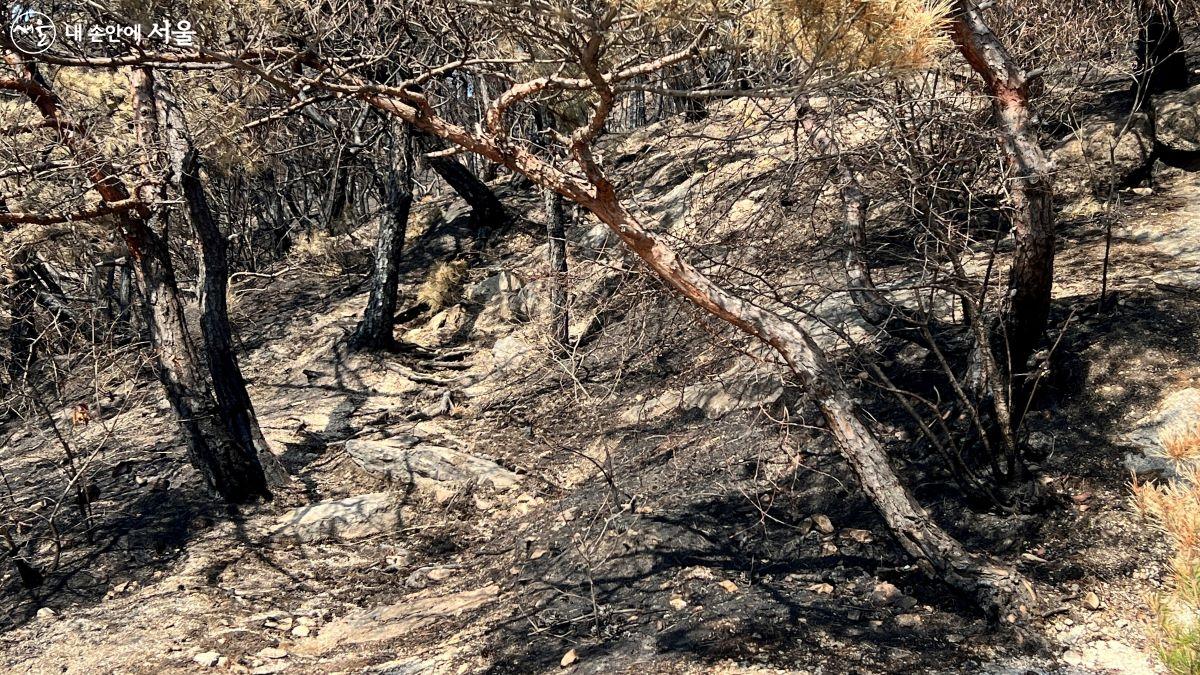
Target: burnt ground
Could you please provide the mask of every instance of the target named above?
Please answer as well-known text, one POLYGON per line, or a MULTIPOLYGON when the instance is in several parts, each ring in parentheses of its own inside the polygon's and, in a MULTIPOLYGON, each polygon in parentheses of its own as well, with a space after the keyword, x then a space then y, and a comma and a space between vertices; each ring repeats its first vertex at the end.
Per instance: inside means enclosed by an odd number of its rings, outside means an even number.
MULTIPOLYGON (((575 672, 1070 673, 1155 672, 1148 600, 1166 578, 1167 548, 1160 534, 1130 508, 1124 433, 1169 394, 1198 380, 1196 295, 1176 274, 1196 269, 1191 243, 1200 240, 1200 172, 1173 172, 1150 197, 1130 197, 1114 232, 1109 301, 1097 303, 1106 229, 1094 219, 1064 225, 1053 321, 1060 329, 1052 370, 1030 419, 1031 443, 1046 453, 1037 468, 1049 500, 1034 513, 1006 517, 972 510, 897 423, 876 419, 907 485, 938 521, 971 548, 993 551, 1035 583, 1041 615, 1021 630, 995 628, 966 601, 923 576, 898 549, 794 389, 719 414, 678 404, 646 413, 661 394, 722 381, 742 345, 709 327, 630 268, 611 260, 594 268, 621 272, 613 309, 630 320, 614 321, 578 369, 538 354, 518 366, 497 367, 495 354, 515 336, 537 343, 529 328, 469 302, 447 330, 429 328, 426 317, 405 328, 437 349, 471 348, 459 409, 430 421, 410 416, 442 391, 391 368, 403 355, 351 355, 337 348, 364 302, 354 267, 321 274, 328 260, 236 286, 234 310, 262 423, 298 484, 272 504, 233 511, 213 504, 186 463, 148 371, 136 364, 101 374, 112 395, 99 423, 78 431, 47 415, 8 425, 4 477, 36 513, 55 512, 62 550, 53 569, 54 537, 34 543, 47 584, 26 592, 11 571, 3 576, 0 663, 6 672, 201 672, 196 656, 215 651, 217 672, 534 673, 569 668, 575 672), (470 485, 447 494, 396 486, 364 473, 345 456, 344 441, 408 433, 449 437, 521 476, 520 486, 503 492, 470 485), (391 489, 403 505, 398 529, 353 541, 279 545, 262 532, 287 506, 391 489), (59 496, 64 485, 44 478, 63 455, 50 420, 90 462, 88 475, 100 491, 87 528, 59 496)), ((471 283, 535 256, 536 234, 526 223, 472 259, 471 283)), ((413 241, 418 251, 476 251, 475 234, 449 211, 450 227, 413 241)), ((415 264, 405 282, 410 294, 421 281, 415 264)), ((91 362, 81 357, 73 366, 91 377, 91 362)))

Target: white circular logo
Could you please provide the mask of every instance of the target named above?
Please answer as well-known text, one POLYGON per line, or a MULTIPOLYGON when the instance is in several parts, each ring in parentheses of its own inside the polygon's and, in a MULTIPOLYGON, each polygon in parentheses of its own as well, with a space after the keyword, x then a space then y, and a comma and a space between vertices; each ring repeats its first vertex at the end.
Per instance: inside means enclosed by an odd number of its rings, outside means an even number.
POLYGON ((17 49, 27 54, 39 54, 50 48, 55 42, 57 35, 57 30, 52 20, 44 13, 32 9, 20 8, 14 12, 9 29, 9 36, 12 42, 17 49))

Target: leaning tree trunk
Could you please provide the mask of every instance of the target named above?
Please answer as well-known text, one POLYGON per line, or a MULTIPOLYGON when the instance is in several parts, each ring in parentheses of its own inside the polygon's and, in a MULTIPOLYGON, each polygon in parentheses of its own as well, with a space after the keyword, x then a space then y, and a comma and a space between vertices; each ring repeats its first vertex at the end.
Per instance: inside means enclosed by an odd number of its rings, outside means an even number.
POLYGON ((290 483, 286 469, 272 451, 261 429, 237 357, 227 307, 228 280, 227 243, 213 215, 200 179, 198 158, 192 153, 185 158, 179 182, 187 209, 188 219, 200 244, 201 255, 198 276, 201 333, 203 337, 208 370, 223 424, 238 445, 252 450, 262 467, 269 484, 278 487, 290 483))
POLYGON ((480 227, 497 226, 508 220, 506 210, 495 193, 468 168, 451 155, 444 154, 444 145, 428 134, 416 132, 419 146, 430 168, 472 208, 472 216, 480 227))
POLYGON ((394 326, 397 300, 400 264, 413 197, 413 149, 412 134, 406 129, 401 131, 393 152, 395 156, 387 176, 383 190, 386 207, 380 217, 380 223, 376 241, 370 283, 370 294, 366 308, 351 340, 351 346, 357 349, 391 349, 395 347, 394 326))
POLYGON ((1169 91, 1183 89, 1188 86, 1190 73, 1187 66, 1186 56, 1177 18, 1177 0, 1138 0, 1139 37, 1136 44, 1137 70, 1135 74, 1135 93, 1140 107, 1149 105, 1150 97, 1169 91))
POLYGON ((11 317, 8 334, 10 352, 7 367, 9 382, 15 387, 28 371, 35 358, 37 337, 33 314, 35 305, 36 291, 32 274, 28 269, 24 253, 11 259, 4 290, 5 301, 11 317))
POLYGON ((976 73, 980 75, 993 102, 993 110, 1007 174, 1014 234, 1016 245, 1009 274, 1008 289, 1001 312, 999 341, 1003 344, 998 361, 1012 379, 1014 391, 1011 424, 1014 430, 1020 426, 1025 397, 1029 394, 1026 375, 1029 358, 1044 334, 1048 320, 1052 293, 1055 245, 1052 168, 1040 144, 1029 100, 1029 78, 994 35, 970 0, 958 0, 951 26, 952 35, 959 49, 976 73))
POLYGON ((993 616, 1011 620, 1026 613, 1033 600, 1032 590, 1016 571, 985 555, 971 553, 932 521, 928 513, 915 502, 890 466, 885 450, 862 420, 851 397, 819 347, 797 323, 735 296, 710 280, 637 221, 613 199, 599 202, 590 207, 658 276, 700 308, 770 345, 781 355, 802 386, 810 393, 826 420, 833 437, 901 547, 921 564, 927 573, 972 596, 993 616))
POLYGON ((199 244, 198 294, 201 329, 209 378, 224 429, 240 447, 252 451, 262 466, 269 485, 283 487, 291 481, 280 461, 271 450, 259 423, 239 364, 228 313, 228 243, 211 208, 200 174, 200 158, 193 148, 185 122, 168 89, 157 82, 152 72, 146 71, 149 89, 143 94, 154 107, 158 132, 164 148, 170 185, 183 199, 185 216, 199 244))
POLYGON ((564 197, 553 190, 545 190, 546 227, 548 244, 547 262, 549 267, 549 290, 548 294, 549 312, 548 326, 550 341, 556 353, 565 354, 569 351, 569 319, 566 288, 568 268, 566 250, 566 231, 567 212, 564 197))
MULTIPOLYGON (((120 233, 129 251, 142 300, 158 374, 188 446, 189 459, 208 485, 224 499, 235 504, 271 497, 262 468, 252 449, 239 445, 221 424, 219 410, 201 370, 185 324, 183 309, 166 242, 153 228, 163 218, 163 195, 154 189, 157 177, 148 173, 146 183, 138 192, 139 202, 117 217, 120 233)), ((96 145, 69 119, 61 100, 31 63, 24 62, 14 54, 5 54, 4 61, 16 74, 15 79, 0 79, 0 86, 23 93, 48 123, 58 130, 58 138, 85 170, 92 186, 107 203, 130 203, 130 191, 96 145)), ((140 144, 151 153, 157 141, 157 125, 148 70, 136 69, 132 75, 136 128, 140 144)))
MULTIPOLYGON (((271 498, 267 479, 253 442, 247 442, 253 432, 236 433, 225 406, 218 401, 204 376, 187 328, 167 245, 154 226, 165 219, 165 183, 159 179, 156 189, 154 178, 164 172, 154 169, 154 160, 161 138, 152 72, 146 68, 137 68, 131 75, 138 141, 148 156, 144 166, 145 182, 137 192, 143 206, 139 211, 131 212, 124 222, 125 238, 136 264, 136 275, 145 299, 145 311, 153 345, 158 358, 160 379, 183 428, 191 461, 211 487, 227 501, 237 503, 271 498)), ((244 395, 244 384, 230 348, 231 371, 228 363, 222 365, 219 387, 234 381, 240 383, 244 395)), ((219 306, 228 339, 228 322, 224 315, 224 271, 220 270, 219 306)), ((124 187, 113 178, 108 189, 126 192, 124 187)), ((227 400, 233 400, 231 392, 223 391, 227 400)), ((216 299, 210 287, 209 299, 216 299)), ((213 318, 212 308, 206 313, 213 318)))

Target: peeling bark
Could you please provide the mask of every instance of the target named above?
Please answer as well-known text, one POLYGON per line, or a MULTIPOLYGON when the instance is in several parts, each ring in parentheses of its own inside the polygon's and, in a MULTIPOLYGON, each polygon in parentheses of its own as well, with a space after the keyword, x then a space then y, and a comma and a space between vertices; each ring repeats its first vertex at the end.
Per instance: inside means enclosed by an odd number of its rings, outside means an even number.
MULTIPOLYGON (((979 11, 970 0, 958 0, 950 30, 960 52, 983 81, 993 103, 993 113, 1008 175, 1012 225, 1016 244, 1008 280, 1008 290, 1001 311, 1000 325, 1003 357, 999 363, 1014 380, 1014 391, 1022 391, 1029 359, 1044 334, 1049 316, 1054 270, 1055 239, 1053 207, 1053 182, 1051 166, 1039 143, 1034 114, 1029 99, 1029 77, 1012 58, 984 21, 979 11)), ((1013 429, 1020 426, 1020 415, 1013 415, 1013 429)), ((1022 401, 1011 407, 1017 411, 1025 409, 1022 401)))

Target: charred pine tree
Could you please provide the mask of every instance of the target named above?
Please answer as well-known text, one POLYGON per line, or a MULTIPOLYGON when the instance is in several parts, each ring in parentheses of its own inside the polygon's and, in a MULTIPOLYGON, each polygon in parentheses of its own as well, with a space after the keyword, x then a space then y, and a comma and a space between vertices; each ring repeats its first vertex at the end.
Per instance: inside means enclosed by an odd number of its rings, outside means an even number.
POLYGON ((201 176, 201 164, 182 116, 168 88, 159 82, 152 71, 147 71, 145 77, 150 80, 148 95, 155 111, 161 143, 166 155, 168 184, 183 200, 185 217, 199 245, 198 293, 201 332, 209 378, 226 432, 243 448, 252 449, 263 468, 270 485, 281 486, 288 483, 287 472, 271 450, 259 424, 238 359, 228 311, 228 242, 211 207, 201 176))
POLYGON ((9 350, 9 360, 7 365, 8 381, 16 385, 28 371, 36 356, 37 333, 34 323, 34 315, 36 291, 32 274, 23 262, 24 255, 14 257, 6 271, 4 292, 6 305, 11 318, 8 332, 9 350))
POLYGON ((382 211, 375 245, 370 282, 370 296, 364 313, 351 339, 351 347, 358 349, 392 349, 396 346, 394 327, 398 291, 399 271, 413 197, 413 172, 414 157, 412 133, 403 128, 393 142, 392 156, 382 190, 385 207, 382 211))
POLYGON ((107 205, 126 205, 116 212, 116 222, 129 253, 140 292, 157 372, 188 448, 188 458, 210 488, 231 504, 249 502, 271 497, 263 470, 252 449, 238 444, 222 424, 219 408, 203 374, 185 322, 183 307, 167 243, 157 230, 164 225, 165 213, 162 175, 153 169, 154 144, 158 136, 149 73, 138 68, 132 75, 136 135, 148 154, 144 167, 144 184, 134 196, 95 143, 67 113, 61 100, 34 66, 8 54, 3 59, 16 75, 10 78, 0 78, 0 88, 23 93, 39 112, 45 123, 59 130, 59 139, 80 165, 86 167, 88 180, 107 205))
POLYGON ((1010 202, 1011 222, 1016 245, 1009 273, 1008 287, 994 339, 995 345, 979 345, 979 349, 993 349, 997 355, 994 361, 1011 380, 1013 396, 1007 411, 996 410, 1006 433, 1019 428, 1028 390, 1027 381, 1028 362, 1046 330, 1050 308, 1055 256, 1055 227, 1053 209, 1053 173, 1045 152, 1040 148, 1035 116, 1030 101, 1030 77, 1016 62, 988 26, 971 0, 957 0, 950 29, 959 51, 982 80, 992 101, 993 113, 1004 161, 1010 202))
POLYGON ((417 143, 429 167, 457 194, 472 208, 472 217, 479 228, 498 227, 508 220, 507 212, 502 203, 489 186, 481 180, 466 166, 460 162, 451 154, 447 153, 445 144, 429 134, 414 131, 417 143))
POLYGON ((568 217, 564 198, 556 192, 547 189, 544 195, 548 247, 547 260, 549 271, 549 290, 548 294, 549 312, 548 326, 551 343, 557 353, 564 354, 569 351, 569 316, 567 304, 567 277, 568 269, 566 245, 566 225, 568 217))
MULTIPOLYGON (((140 67, 131 73, 137 137, 148 159, 142 164, 145 182, 137 194, 142 207, 125 219, 126 240, 136 264, 136 274, 144 295, 151 341, 157 351, 160 378, 188 440, 190 459, 209 485, 227 501, 237 503, 271 498, 267 478, 252 439, 253 431, 233 432, 239 420, 245 424, 254 420, 247 395, 245 413, 237 419, 226 418, 228 406, 218 401, 213 389, 221 390, 227 403, 238 398, 229 388, 239 385, 244 396, 244 381, 233 357, 225 306, 225 276, 223 247, 215 258, 210 250, 208 264, 218 266, 202 283, 209 303, 204 337, 229 340, 229 363, 218 364, 221 383, 211 383, 204 375, 184 319, 183 307, 166 242, 158 232, 166 220, 164 171, 154 159, 162 138, 152 70, 140 67), (222 277, 214 286, 212 279, 222 277)), ((211 233, 221 236, 210 216, 211 233)))

